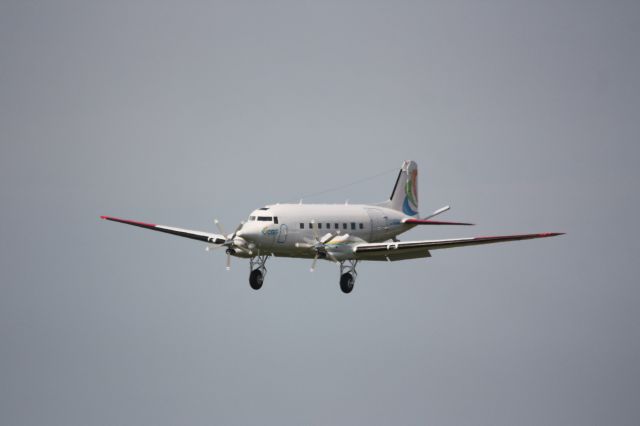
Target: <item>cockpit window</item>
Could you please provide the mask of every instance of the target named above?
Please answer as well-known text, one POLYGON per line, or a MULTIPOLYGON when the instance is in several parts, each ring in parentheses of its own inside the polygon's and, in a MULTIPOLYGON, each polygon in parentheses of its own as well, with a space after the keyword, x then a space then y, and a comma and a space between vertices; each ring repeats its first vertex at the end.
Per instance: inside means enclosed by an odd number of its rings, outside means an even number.
POLYGON ((275 217, 275 215, 273 219, 274 223, 274 224, 278 224, 278 217, 275 217))
POLYGON ((266 207, 262 207, 262 208, 257 209, 259 210, 267 210, 270 208, 266 207))
POLYGON ((257 219, 259 221, 269 221, 269 222, 273 220, 273 218, 264 216, 258 216, 257 219))
POLYGON ((256 219, 256 217, 254 216, 250 216, 249 219, 251 221, 255 221, 256 219))

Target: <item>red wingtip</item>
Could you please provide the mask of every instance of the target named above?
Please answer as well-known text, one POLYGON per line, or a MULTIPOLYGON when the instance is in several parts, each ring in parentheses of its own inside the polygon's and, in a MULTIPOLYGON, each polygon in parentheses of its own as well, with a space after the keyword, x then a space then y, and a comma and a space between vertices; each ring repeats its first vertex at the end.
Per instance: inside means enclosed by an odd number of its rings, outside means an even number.
POLYGON ((106 220, 118 222, 127 224, 132 225, 145 227, 152 228, 157 226, 158 225, 154 224, 142 222, 118 218, 109 216, 100 216, 101 219, 106 219, 106 220))

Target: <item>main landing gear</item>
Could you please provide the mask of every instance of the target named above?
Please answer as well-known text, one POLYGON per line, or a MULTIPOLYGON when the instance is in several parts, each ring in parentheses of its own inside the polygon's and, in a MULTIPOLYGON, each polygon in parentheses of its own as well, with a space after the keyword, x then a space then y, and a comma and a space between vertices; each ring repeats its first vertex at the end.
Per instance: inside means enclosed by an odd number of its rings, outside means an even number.
POLYGON ((267 270, 265 265, 267 260, 269 256, 267 255, 262 256, 258 255, 250 258, 250 273, 249 282, 252 289, 258 290, 262 287, 264 279, 266 275, 267 270))
POLYGON ((358 262, 357 260, 346 260, 340 262, 340 287, 343 293, 348 294, 353 290, 355 282, 357 275, 356 269, 355 269, 358 262))
MULTIPOLYGON (((249 283, 252 289, 258 290, 262 287, 267 270, 265 265, 269 255, 258 255, 249 259, 250 269, 249 283)), ((358 262, 357 260, 345 260, 339 262, 340 266, 340 288, 343 293, 347 294, 353 291, 354 286, 357 275, 356 266, 358 262)))

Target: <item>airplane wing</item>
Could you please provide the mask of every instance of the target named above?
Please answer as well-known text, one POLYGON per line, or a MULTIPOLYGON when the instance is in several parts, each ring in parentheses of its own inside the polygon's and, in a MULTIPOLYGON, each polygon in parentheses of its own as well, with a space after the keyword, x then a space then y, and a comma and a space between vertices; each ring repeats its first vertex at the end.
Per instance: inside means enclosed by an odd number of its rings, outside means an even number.
POLYGON ((401 221, 406 224, 417 225, 458 225, 473 226, 473 223, 460 222, 442 221, 437 221, 425 219, 417 219, 409 218, 401 221))
POLYGON ((540 233, 536 234, 529 234, 502 236, 493 236, 449 239, 376 243, 367 243, 357 244, 353 249, 356 259, 361 260, 387 260, 391 261, 426 257, 430 257, 430 250, 477 245, 550 237, 561 235, 565 233, 540 233))
POLYGON ((122 219, 108 216, 102 216, 99 218, 106 220, 117 222, 161 232, 210 243, 217 244, 223 244, 226 240, 225 236, 217 234, 172 227, 129 220, 122 219))

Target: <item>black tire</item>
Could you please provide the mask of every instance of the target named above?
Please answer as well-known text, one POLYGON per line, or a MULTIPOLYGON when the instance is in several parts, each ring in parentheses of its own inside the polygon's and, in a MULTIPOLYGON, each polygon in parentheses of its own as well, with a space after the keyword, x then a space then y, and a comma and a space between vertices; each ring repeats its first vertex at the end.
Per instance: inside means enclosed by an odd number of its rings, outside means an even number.
POLYGON ((354 286, 355 280, 352 274, 348 273, 346 273, 341 276, 340 281, 340 287, 343 293, 347 294, 349 293, 353 290, 354 286))
POLYGON ((253 270, 250 274, 249 280, 251 288, 255 290, 259 290, 262 286, 263 284, 264 276, 260 270, 253 270))

